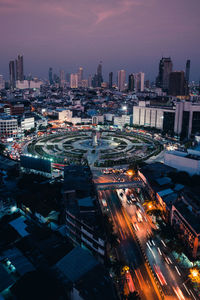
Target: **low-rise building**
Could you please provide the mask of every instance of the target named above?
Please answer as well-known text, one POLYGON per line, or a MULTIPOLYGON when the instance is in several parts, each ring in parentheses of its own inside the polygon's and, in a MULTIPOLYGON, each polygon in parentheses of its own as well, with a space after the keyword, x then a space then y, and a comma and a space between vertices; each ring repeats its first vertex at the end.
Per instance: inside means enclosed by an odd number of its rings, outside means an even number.
POLYGON ((0 117, 0 136, 7 137, 16 137, 18 133, 18 123, 16 118, 9 116, 5 114, 1 114, 0 117))
POLYGON ((177 100, 173 106, 161 106, 151 105, 149 101, 140 101, 138 106, 133 106, 133 124, 136 125, 148 127, 154 127, 163 131, 166 133, 170 134, 174 133, 183 138, 188 138, 192 135, 200 131, 200 107, 199 103, 194 103, 187 101, 179 101, 177 100))
POLYGON ((114 119, 114 123, 113 121, 114 125, 115 125, 119 127, 124 127, 125 124, 130 125, 131 120, 131 116, 129 115, 124 115, 120 116, 115 116, 114 119))
POLYGON ((191 254, 193 258, 199 257, 200 255, 200 224, 199 219, 200 221, 200 215, 199 210, 195 212, 191 205, 190 205, 184 201, 181 200, 177 202, 172 206, 171 215, 171 225, 175 228, 183 242, 186 248, 191 254))
POLYGON ((29 130, 35 127, 35 120, 33 116, 25 116, 23 117, 22 117, 20 121, 21 125, 21 132, 24 132, 25 130, 29 130))
POLYGON ((69 166, 65 167, 64 176, 64 201, 66 208, 66 233, 68 237, 72 240, 75 245, 83 245, 96 255, 103 261, 106 253, 105 249, 106 245, 105 241, 103 237, 103 232, 99 223, 98 222, 98 208, 95 202, 95 198, 93 190, 93 185, 92 181, 91 172, 88 167, 78 166, 69 166))
POLYGON ((169 151, 165 152, 164 157, 164 163, 169 166, 173 167, 179 170, 180 171, 185 171, 189 173, 191 175, 196 174, 200 175, 200 151, 195 151, 191 149, 190 151, 190 148, 187 152, 179 151, 169 151))

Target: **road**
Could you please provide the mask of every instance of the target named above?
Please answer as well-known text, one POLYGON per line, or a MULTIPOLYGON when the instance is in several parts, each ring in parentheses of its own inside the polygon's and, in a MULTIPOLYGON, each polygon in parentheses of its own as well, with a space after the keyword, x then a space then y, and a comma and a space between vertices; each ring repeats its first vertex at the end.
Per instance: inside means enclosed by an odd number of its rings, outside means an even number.
POLYGON ((102 191, 100 197, 106 200, 111 213, 112 219, 116 230, 120 240, 120 243, 117 249, 118 256, 130 267, 132 272, 134 284, 142 299, 149 300, 154 300, 161 299, 158 289, 156 285, 145 261, 138 246, 129 220, 123 208, 115 191, 102 191))
POLYGON ((167 248, 164 242, 157 237, 149 238, 149 235, 152 234, 152 228, 155 228, 155 226, 152 222, 151 218, 143 211, 135 205, 128 205, 124 201, 123 205, 135 226, 137 226, 136 231, 137 236, 144 249, 149 261, 152 268, 156 270, 158 266, 164 278, 165 283, 163 285, 163 289, 166 299, 179 299, 176 293, 180 294, 179 298, 187 300, 192 299, 196 299, 188 284, 184 275, 179 268, 170 252, 170 249, 167 248), (137 221, 136 211, 139 209, 143 217, 142 223, 137 221))
MULTIPOLYGON (((155 225, 152 221, 152 218, 146 214, 141 204, 143 196, 140 197, 136 190, 123 191, 125 197, 120 197, 120 191, 99 191, 99 199, 106 199, 114 225, 120 241, 117 251, 118 257, 122 259, 131 269, 134 285, 137 291, 139 292, 141 299, 155 300, 160 298, 158 289, 146 263, 145 259, 136 241, 135 234, 136 234, 142 246, 152 268, 157 275, 158 279, 161 283, 166 300, 173 300, 177 299, 181 300, 198 299, 191 288, 189 282, 180 269, 164 242, 155 236, 153 238, 150 236, 155 225), (130 205, 127 202, 127 198, 125 194, 130 194, 134 195, 136 201, 130 205), (142 220, 139 220, 137 214, 138 210, 142 216, 142 220)), ((105 182, 118 181, 118 178, 128 181, 131 180, 126 174, 113 174, 107 175, 103 174, 99 171, 95 173, 95 182, 105 182)))

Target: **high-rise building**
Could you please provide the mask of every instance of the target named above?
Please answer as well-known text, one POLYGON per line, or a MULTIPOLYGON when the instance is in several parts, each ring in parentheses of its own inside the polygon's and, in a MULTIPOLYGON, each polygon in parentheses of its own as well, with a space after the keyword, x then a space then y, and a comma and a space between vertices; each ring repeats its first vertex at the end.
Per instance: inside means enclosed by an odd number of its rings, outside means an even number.
POLYGON ((88 79, 82 79, 81 83, 81 87, 84 88, 88 88, 88 79))
POLYGON ((16 81, 15 72, 15 64, 14 60, 13 60, 9 62, 9 75, 10 81, 10 85, 13 89, 15 86, 15 79, 16 81))
POLYGON ((169 94, 173 96, 183 96, 187 94, 187 83, 186 83, 184 71, 173 71, 175 72, 171 72, 169 78, 169 94))
POLYGON ((101 83, 103 82, 102 69, 102 62, 100 62, 97 68, 97 87, 101 87, 101 83))
POLYGON ((18 57, 15 61, 16 67, 16 80, 18 81, 22 81, 24 80, 24 76, 23 61, 23 57, 22 55, 18 55, 18 57))
POLYGON ((150 87, 150 82, 151 81, 147 80, 145 82, 145 88, 149 89, 150 87))
POLYGON ((78 75, 76 72, 75 74, 71 74, 70 77, 70 87, 73 88, 78 88, 78 75))
POLYGON ((144 90, 144 82, 145 74, 142 72, 138 72, 140 73, 133 74, 134 78, 134 83, 135 91, 138 92, 138 91, 143 92, 144 90))
POLYGON ((142 92, 144 91, 144 83, 145 73, 141 72, 139 72, 138 75, 139 87, 139 91, 142 92))
POLYGON ((109 75, 109 89, 111 89, 113 85, 113 72, 110 72, 109 75))
POLYGON ((190 71, 190 60, 187 60, 186 65, 185 80, 186 78, 187 83, 189 83, 190 71))
POLYGON ((78 86, 81 87, 83 78, 83 68, 81 67, 79 67, 78 74, 78 86))
POLYGON ((92 86, 92 75, 89 75, 88 80, 88 87, 91 88, 92 86))
POLYGON ((0 75, 0 90, 4 89, 5 87, 5 82, 3 76, 4 75, 0 75))
POLYGON ((128 90, 130 91, 134 91, 134 86, 135 88, 134 83, 134 74, 130 74, 128 78, 128 90))
POLYGON ((60 86, 63 87, 65 83, 65 74, 64 70, 60 70, 60 86))
POLYGON ((118 81, 117 79, 118 83, 118 87, 119 91, 124 91, 125 89, 126 74, 125 70, 121 70, 119 71, 118 72, 118 79, 117 77, 118 81))
POLYGON ((53 83, 53 70, 50 66, 48 74, 49 76, 48 75, 49 78, 49 82, 51 86, 53 83))
POLYGON ((165 91, 168 91, 169 87, 169 76, 173 69, 173 65, 172 61, 170 57, 164 58, 166 57, 162 57, 159 64, 159 72, 158 76, 156 80, 156 85, 161 88, 165 91))

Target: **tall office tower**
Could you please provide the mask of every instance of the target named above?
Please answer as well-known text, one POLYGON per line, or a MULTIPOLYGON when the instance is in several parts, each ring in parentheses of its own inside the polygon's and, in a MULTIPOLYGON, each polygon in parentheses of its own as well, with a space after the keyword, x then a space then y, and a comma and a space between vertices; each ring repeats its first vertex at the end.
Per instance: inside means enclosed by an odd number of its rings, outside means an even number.
POLYGON ((125 70, 122 70, 118 71, 118 81, 117 79, 118 83, 118 87, 119 91, 123 91, 125 90, 125 86, 126 74, 125 70))
POLYGON ((168 91, 169 87, 169 76, 173 69, 173 64, 170 57, 164 58, 166 57, 162 57, 159 64, 159 72, 158 76, 156 80, 156 85, 161 88, 165 91, 168 91))
POLYGON ((147 80, 145 82, 145 88, 149 89, 150 87, 150 82, 151 81, 147 80))
POLYGON ((18 57, 15 61, 16 67, 16 80, 21 81, 25 80, 24 79, 24 75, 23 64, 23 57, 22 55, 18 55, 18 57))
POLYGON ((88 80, 88 87, 91 88, 92 86, 92 75, 89 75, 88 80))
POLYGON ((83 74, 83 68, 81 67, 79 67, 78 72, 78 86, 81 87, 82 86, 83 74))
POLYGON ((15 78, 16 80, 15 75, 15 61, 13 60, 9 62, 9 72, 10 84, 11 88, 14 88, 15 86, 15 78))
POLYGON ((184 71, 174 71, 173 73, 172 71, 169 77, 169 95, 176 96, 183 96, 187 94, 187 83, 185 79, 185 76, 184 71))
POLYGON ((5 82, 3 76, 4 75, 0 75, 0 90, 4 89, 5 87, 5 82))
POLYGON ((53 70, 50 66, 48 74, 49 76, 49 82, 51 86, 53 83, 53 70))
POLYGON ((109 75, 109 89, 111 89, 113 84, 113 72, 110 72, 109 75))
POLYGON ((97 87, 101 87, 101 83, 103 82, 102 71, 102 62, 100 62, 97 68, 97 87))
POLYGON ((66 73, 66 74, 65 78, 67 82, 70 82, 70 73, 66 73))
POLYGON ((130 74, 128 78, 128 90, 130 91, 134 91, 134 74, 130 74))
POLYGON ((88 88, 88 79, 82 79, 81 83, 81 87, 84 88, 88 88))
POLYGON ((78 88, 78 75, 76 72, 75 74, 71 74, 70 77, 70 87, 73 88, 78 88))
POLYGON ((65 74, 64 70, 60 70, 60 86, 63 87, 65 83, 65 74))
POLYGON ((139 90, 140 92, 144 91, 144 83, 145 73, 141 72, 139 72, 138 75, 139 90))
POLYGON ((135 90, 136 92, 140 91, 140 92, 144 91, 144 80, 145 74, 142 72, 140 72, 136 74, 133 74, 134 78, 134 84, 135 90))
POLYGON ((187 83, 189 83, 190 71, 190 60, 187 60, 186 65, 186 69, 185 76, 187 83))

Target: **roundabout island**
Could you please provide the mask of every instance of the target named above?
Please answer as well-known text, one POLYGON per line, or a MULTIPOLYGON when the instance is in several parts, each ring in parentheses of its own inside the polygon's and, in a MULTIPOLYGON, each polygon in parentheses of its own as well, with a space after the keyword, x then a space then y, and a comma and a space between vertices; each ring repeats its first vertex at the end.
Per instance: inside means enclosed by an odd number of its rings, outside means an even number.
POLYGON ((23 155, 29 155, 35 157, 49 159, 54 163, 68 165, 73 163, 76 164, 88 164, 93 167, 109 167, 134 163, 146 160, 151 156, 156 155, 162 150, 161 144, 153 139, 134 132, 127 132, 104 130, 92 130, 82 130, 73 132, 67 130, 61 133, 53 134, 33 140, 26 145, 23 151, 23 155))

